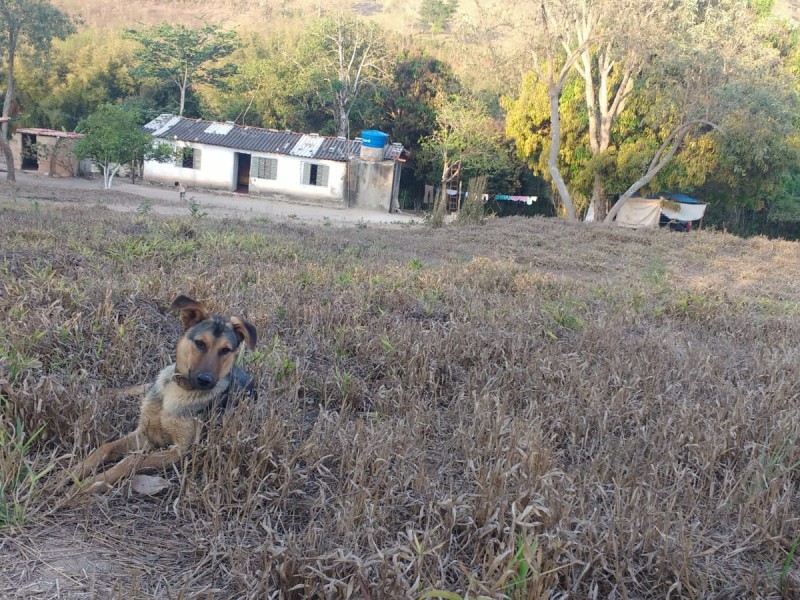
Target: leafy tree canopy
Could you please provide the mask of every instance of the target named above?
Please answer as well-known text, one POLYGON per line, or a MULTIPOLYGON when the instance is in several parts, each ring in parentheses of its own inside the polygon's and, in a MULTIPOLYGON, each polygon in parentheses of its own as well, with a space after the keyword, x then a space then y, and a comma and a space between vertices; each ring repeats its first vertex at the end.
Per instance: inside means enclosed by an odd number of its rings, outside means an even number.
POLYGON ((207 24, 195 29, 189 28, 184 25, 164 24, 143 30, 128 30, 125 36, 138 42, 141 47, 134 52, 134 58, 139 64, 131 71, 134 76, 153 80, 169 82, 177 86, 180 93, 178 113, 183 116, 187 95, 195 85, 221 86, 227 78, 237 71, 234 63, 222 63, 221 61, 231 55, 241 44, 235 32, 222 29, 219 25, 207 24))
POLYGON ((106 104, 81 121, 77 130, 85 135, 76 143, 74 151, 77 157, 92 159, 104 172, 104 188, 109 189, 116 174, 121 167, 126 165, 131 166, 137 160, 156 160, 165 162, 174 158, 174 149, 166 144, 155 145, 150 134, 141 130, 137 112, 120 105, 106 104))

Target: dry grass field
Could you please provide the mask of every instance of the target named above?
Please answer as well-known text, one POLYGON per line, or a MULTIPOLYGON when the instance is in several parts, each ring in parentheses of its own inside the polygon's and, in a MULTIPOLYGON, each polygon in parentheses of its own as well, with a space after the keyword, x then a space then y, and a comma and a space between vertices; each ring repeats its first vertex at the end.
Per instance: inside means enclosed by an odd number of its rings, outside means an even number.
POLYGON ((105 192, 87 193, 82 206, 39 203, 42 191, 23 186, 10 197, 6 186, 0 192, 0 598, 360 598, 628 598, 794 598, 800 595, 797 549, 800 538, 800 254, 795 243, 703 232, 630 231, 544 219, 493 219, 480 227, 348 227, 123 214, 104 209, 105 192), (177 468, 162 474, 170 486, 152 497, 135 492, 126 481, 104 496, 76 500, 58 486, 67 468, 100 443, 133 429, 138 403, 108 390, 143 382, 168 363, 180 329, 168 306, 177 293, 187 293, 219 311, 241 314, 259 329, 258 350, 242 355, 242 365, 259 382, 260 398, 208 423, 206 440, 177 468))

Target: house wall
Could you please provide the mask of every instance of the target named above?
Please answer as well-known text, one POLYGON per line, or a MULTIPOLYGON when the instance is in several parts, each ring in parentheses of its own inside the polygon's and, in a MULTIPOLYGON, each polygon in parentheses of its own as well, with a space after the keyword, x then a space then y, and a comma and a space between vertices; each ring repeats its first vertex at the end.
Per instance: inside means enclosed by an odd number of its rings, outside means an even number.
MULTIPOLYGON (((36 144, 38 152, 38 166, 37 173, 54 177, 69 177, 78 175, 79 160, 71 153, 77 140, 69 138, 36 134, 36 144)), ((22 164, 22 134, 18 132, 12 135, 11 148, 16 168, 20 168, 22 164)))
POLYGON ((290 195, 299 199, 308 199, 326 201, 345 204, 345 188, 347 168, 347 164, 342 162, 317 160, 292 156, 260 153, 253 153, 252 158, 261 157, 277 159, 277 178, 273 180, 253 177, 251 171, 250 186, 250 192, 257 194, 273 193, 290 195), (328 181, 327 186, 307 185, 302 183, 303 163, 307 162, 324 165, 329 168, 328 181))
MULTIPOLYGON (((161 163, 153 161, 144 161, 143 176, 145 180, 169 184, 179 181, 188 187, 198 187, 231 191, 236 190, 235 151, 231 149, 209 145, 195 144, 173 143, 176 148, 192 147, 200 150, 200 169, 186 168, 177 165, 173 162, 161 163)), ((164 143, 168 140, 158 140, 164 143)))
POLYGON ((394 161, 366 161, 359 158, 353 158, 350 163, 352 173, 351 177, 352 185, 350 206, 372 210, 377 210, 389 212, 397 203, 397 194, 399 187, 399 164, 394 161))
MULTIPOLYGON (((299 200, 313 200, 345 205, 345 183, 348 164, 342 162, 317 160, 306 158, 283 155, 254 152, 238 152, 251 155, 251 175, 249 181, 249 192, 254 195, 263 194, 280 194, 290 196, 299 200), (302 171, 304 162, 326 165, 329 169, 327 186, 307 185, 302 183, 302 171), (276 180, 264 179, 253 176, 254 157, 277 158, 277 176, 276 180)), ((178 181, 189 187, 197 187, 233 191, 237 189, 237 150, 209 145, 172 143, 176 147, 193 147, 200 150, 200 169, 178 167, 174 162, 161 163, 146 161, 144 165, 143 176, 145 180, 158 182, 170 185, 178 181)))

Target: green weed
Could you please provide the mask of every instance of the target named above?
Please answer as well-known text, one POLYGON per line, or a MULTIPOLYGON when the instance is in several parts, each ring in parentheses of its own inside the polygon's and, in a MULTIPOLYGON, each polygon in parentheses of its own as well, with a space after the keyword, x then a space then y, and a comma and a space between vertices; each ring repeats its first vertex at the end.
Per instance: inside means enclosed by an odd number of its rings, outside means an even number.
POLYGON ((528 593, 530 584, 534 582, 538 576, 537 567, 540 563, 541 553, 538 547, 538 542, 536 538, 529 542, 520 534, 517 541, 517 551, 511 559, 508 569, 513 573, 509 582, 504 591, 508 597, 516 599, 521 599, 530 597, 528 593))
POLYGON ((201 210, 201 205, 192 197, 188 203, 188 208, 190 217, 198 220, 208 215, 208 212, 201 210))
POLYGON ((140 216, 146 216, 151 212, 152 208, 152 200, 148 198, 141 199, 141 201, 136 210, 137 214, 140 216))
POLYGON ((40 480, 56 466, 56 462, 50 462, 43 470, 36 466, 36 461, 29 456, 32 445, 45 429, 46 425, 41 426, 32 434, 27 437, 18 418, 15 424, 0 423, 0 528, 20 525, 25 522, 33 494, 40 480))
POLYGON ((409 269, 416 272, 422 270, 424 267, 424 263, 418 258, 415 257, 410 259, 407 263, 409 269))

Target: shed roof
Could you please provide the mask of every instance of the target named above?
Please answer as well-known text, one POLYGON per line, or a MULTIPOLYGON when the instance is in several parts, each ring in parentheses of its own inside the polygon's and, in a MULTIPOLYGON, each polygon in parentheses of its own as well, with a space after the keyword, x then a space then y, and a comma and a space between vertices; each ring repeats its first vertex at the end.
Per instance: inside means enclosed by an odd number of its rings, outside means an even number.
MULTIPOLYGON (((217 122, 186 118, 169 114, 163 114, 142 127, 156 138, 225 147, 241 151, 291 155, 301 157, 344 162, 353 156, 359 156, 362 141, 358 138, 353 140, 255 127, 239 125, 229 122, 217 122)), ((384 158, 390 160, 396 159, 402 151, 402 146, 395 144, 386 146, 384 158)))
POLYGON ((45 136, 62 138, 79 139, 83 137, 83 134, 43 128, 18 128, 15 132, 41 136, 45 136))

